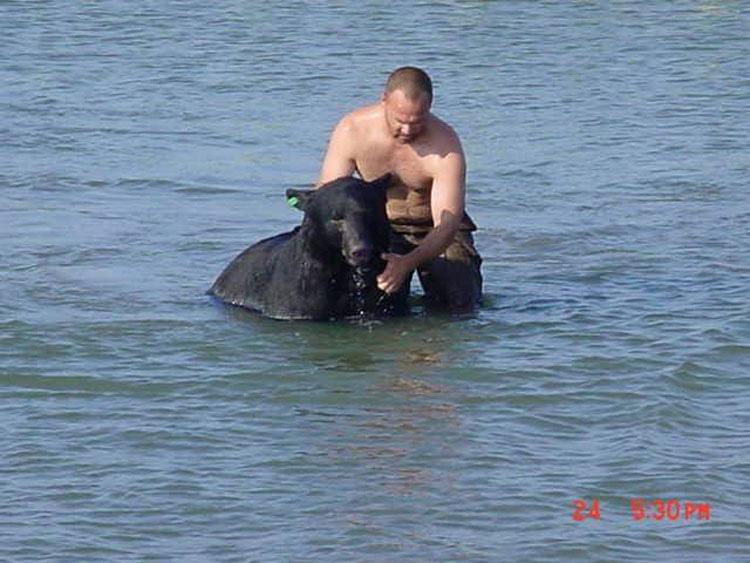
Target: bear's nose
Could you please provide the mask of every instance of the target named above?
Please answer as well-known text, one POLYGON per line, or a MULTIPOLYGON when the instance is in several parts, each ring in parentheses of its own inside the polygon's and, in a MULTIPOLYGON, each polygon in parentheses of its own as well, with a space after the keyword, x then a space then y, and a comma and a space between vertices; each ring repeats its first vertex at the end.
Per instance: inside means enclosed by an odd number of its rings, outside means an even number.
POLYGON ((372 256, 372 249, 362 246, 363 247, 358 247, 351 250, 350 255, 352 261, 356 265, 362 265, 367 263, 371 260, 372 256))

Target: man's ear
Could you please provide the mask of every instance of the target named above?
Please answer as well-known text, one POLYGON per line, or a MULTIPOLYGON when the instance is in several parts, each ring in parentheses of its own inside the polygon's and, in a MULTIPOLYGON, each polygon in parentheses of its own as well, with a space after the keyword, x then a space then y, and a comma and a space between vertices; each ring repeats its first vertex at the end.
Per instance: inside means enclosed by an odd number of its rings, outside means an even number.
POLYGON ((286 190, 286 198, 289 205, 304 212, 306 210, 313 198, 316 190, 301 190, 291 188, 286 190))
POLYGON ((386 188, 390 185, 393 179, 393 175, 391 173, 387 173, 372 181, 368 183, 368 187, 373 189, 380 190, 384 192, 386 188))

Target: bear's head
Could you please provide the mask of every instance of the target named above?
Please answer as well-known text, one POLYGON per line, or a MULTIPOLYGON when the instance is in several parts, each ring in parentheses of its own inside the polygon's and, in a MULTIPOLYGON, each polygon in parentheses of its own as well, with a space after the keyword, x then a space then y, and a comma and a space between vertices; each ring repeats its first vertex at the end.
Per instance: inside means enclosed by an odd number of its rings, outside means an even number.
POLYGON ((302 229, 308 231, 310 236, 310 243, 322 253, 331 256, 340 256, 350 266, 360 270, 382 269, 383 265, 380 255, 388 251, 389 235, 389 227, 385 209, 386 189, 391 180, 391 175, 387 174, 371 182, 367 182, 353 177, 342 177, 327 183, 315 190, 304 190, 288 189, 286 193, 289 203, 305 213, 302 229))

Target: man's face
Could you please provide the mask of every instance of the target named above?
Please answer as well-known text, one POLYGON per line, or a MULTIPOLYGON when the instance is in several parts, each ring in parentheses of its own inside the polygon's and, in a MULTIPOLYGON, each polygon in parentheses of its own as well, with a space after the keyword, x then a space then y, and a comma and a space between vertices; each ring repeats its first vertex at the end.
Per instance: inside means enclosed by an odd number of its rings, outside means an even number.
POLYGON ((426 94, 421 95, 417 100, 411 100, 399 89, 392 92, 384 94, 383 99, 386 121, 390 134, 400 143, 405 144, 410 143, 422 133, 426 124, 430 107, 426 94))

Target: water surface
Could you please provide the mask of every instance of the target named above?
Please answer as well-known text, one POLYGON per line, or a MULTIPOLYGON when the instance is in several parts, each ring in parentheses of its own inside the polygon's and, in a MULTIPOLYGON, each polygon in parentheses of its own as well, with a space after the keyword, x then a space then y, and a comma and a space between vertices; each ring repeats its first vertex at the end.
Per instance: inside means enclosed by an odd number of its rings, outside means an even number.
POLYGON ((402 7, 385 3, 109 2, 1 2, 0 117, 0 419, 0 559, 11 561, 553 561, 743 561, 750 555, 747 490, 750 473, 750 353, 748 227, 750 9, 742 2, 421 2, 402 7), (428 69, 437 88, 434 111, 460 133, 468 159, 468 208, 478 225, 487 300, 475 319, 424 316, 370 323, 287 323, 220 306, 203 294, 224 265, 249 243, 293 227, 300 216, 283 201, 284 188, 313 185, 331 128, 345 111, 376 100, 388 72, 405 63, 428 69), (634 521, 629 506, 634 498, 679 500, 680 519, 634 521), (575 522, 573 501, 600 501, 601 518, 575 522), (711 503, 710 520, 684 519, 686 503, 711 503))

